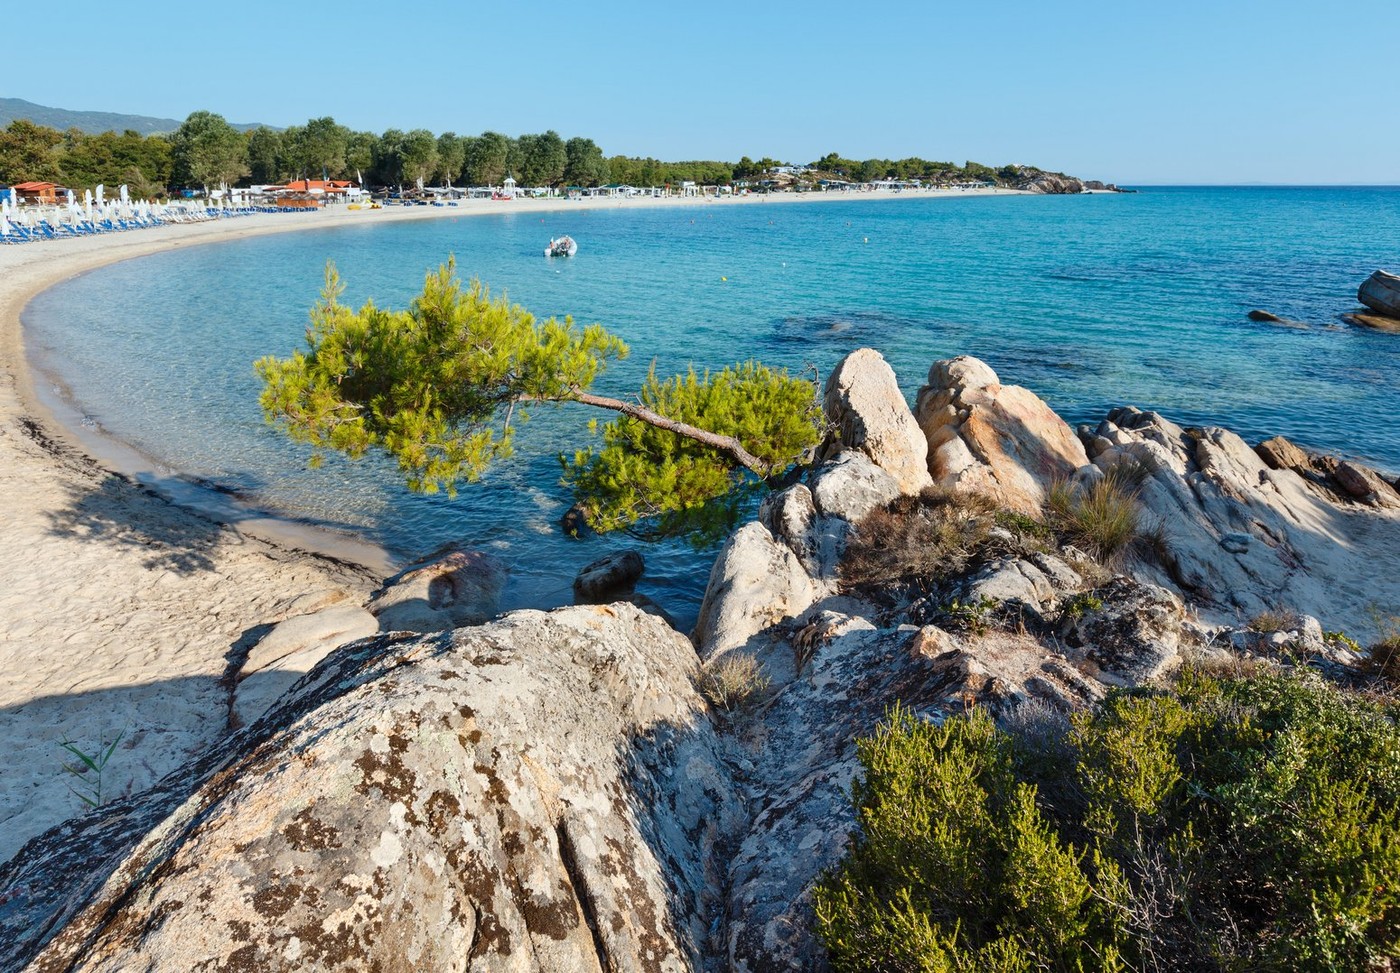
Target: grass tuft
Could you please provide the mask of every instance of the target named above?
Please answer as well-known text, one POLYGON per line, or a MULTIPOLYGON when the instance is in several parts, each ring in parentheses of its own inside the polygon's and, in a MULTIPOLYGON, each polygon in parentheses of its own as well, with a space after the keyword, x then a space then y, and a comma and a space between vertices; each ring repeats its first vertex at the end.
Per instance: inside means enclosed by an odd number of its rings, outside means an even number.
POLYGON ((699 690, 711 704, 727 712, 746 710, 760 703, 770 684, 770 679, 763 673, 761 665, 754 656, 742 653, 730 653, 706 664, 702 671, 698 686, 699 690))
POLYGON ((1046 505, 1051 524, 1066 541, 1106 562, 1116 561, 1142 534, 1142 509, 1138 499, 1142 475, 1135 470, 1120 467, 1112 470, 1086 487, 1077 487, 1067 481, 1058 481, 1052 485, 1047 496, 1046 505))

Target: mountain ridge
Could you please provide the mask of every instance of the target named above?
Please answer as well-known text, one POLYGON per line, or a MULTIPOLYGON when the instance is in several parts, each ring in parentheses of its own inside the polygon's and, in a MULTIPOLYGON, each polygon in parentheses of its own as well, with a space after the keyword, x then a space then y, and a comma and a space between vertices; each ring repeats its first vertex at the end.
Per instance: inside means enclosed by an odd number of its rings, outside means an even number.
MULTIPOLYGON (((99 111, 80 111, 41 105, 23 99, 0 97, 0 127, 4 127, 16 120, 26 120, 62 131, 71 128, 77 128, 89 134, 99 134, 109 131, 121 132, 132 129, 145 136, 176 131, 182 120, 122 113, 99 111)), ((261 127, 259 123, 230 123, 236 130, 247 131, 261 127)))

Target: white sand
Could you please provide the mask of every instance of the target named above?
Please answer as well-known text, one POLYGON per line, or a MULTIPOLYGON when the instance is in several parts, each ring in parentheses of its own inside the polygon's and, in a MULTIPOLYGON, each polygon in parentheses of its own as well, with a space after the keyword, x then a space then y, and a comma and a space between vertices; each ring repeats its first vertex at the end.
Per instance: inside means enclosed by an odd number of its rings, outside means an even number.
POLYGON ((41 290, 95 267, 178 247, 255 235, 341 225, 505 212, 679 206, 787 205, 791 203, 946 198, 989 193, 906 193, 781 195, 718 200, 463 201, 459 206, 263 215, 0 248, 0 556, 0 747, 0 861, 9 859, 27 839, 86 808, 72 792, 60 743, 71 739, 89 753, 118 732, 125 733, 103 776, 107 798, 139 792, 227 732, 226 655, 265 626, 340 596, 361 602, 390 567, 382 553, 368 546, 356 548, 286 525, 241 519, 232 507, 214 508, 214 517, 187 509, 186 501, 209 499, 192 490, 174 503, 139 485, 152 479, 142 458, 116 444, 74 437, 76 426, 50 395, 36 396, 19 325, 21 310, 41 290), (307 553, 318 548, 358 562, 356 566, 307 553))

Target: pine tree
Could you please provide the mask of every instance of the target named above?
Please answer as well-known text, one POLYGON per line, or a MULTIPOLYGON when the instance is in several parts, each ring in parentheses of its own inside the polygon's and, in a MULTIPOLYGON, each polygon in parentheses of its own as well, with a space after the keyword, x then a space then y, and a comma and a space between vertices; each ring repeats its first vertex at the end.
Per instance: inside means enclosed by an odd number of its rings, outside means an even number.
POLYGON ((701 376, 694 372, 664 381, 652 374, 634 401, 607 397, 588 391, 609 362, 627 356, 627 345, 599 325, 577 326, 571 318, 540 320, 474 281, 463 287, 451 261, 426 276, 423 291, 405 311, 380 308, 370 301, 356 312, 338 301, 344 287, 333 265, 328 265, 322 298, 312 310, 307 349, 285 359, 263 358, 255 366, 265 385, 260 401, 267 418, 316 450, 333 449, 356 459, 377 448, 396 458, 411 490, 454 493, 459 482, 476 482, 496 460, 508 456, 526 411, 542 404, 579 403, 621 414, 601 430, 602 448, 582 450, 565 462, 565 481, 572 486, 589 521, 599 529, 614 529, 646 518, 698 509, 742 486, 778 476, 800 460, 818 441, 820 412, 813 383, 752 362, 701 376))

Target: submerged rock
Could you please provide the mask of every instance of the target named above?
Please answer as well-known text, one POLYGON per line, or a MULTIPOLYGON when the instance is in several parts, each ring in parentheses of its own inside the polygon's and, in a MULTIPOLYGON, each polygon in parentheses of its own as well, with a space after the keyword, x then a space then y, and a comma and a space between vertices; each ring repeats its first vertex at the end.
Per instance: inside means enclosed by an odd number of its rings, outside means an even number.
POLYGON ((476 551, 454 551, 438 559, 412 566, 385 582, 384 586, 371 600, 367 609, 378 618, 382 631, 437 632, 482 622, 496 614, 506 578, 506 568, 503 562, 491 555, 476 551))

